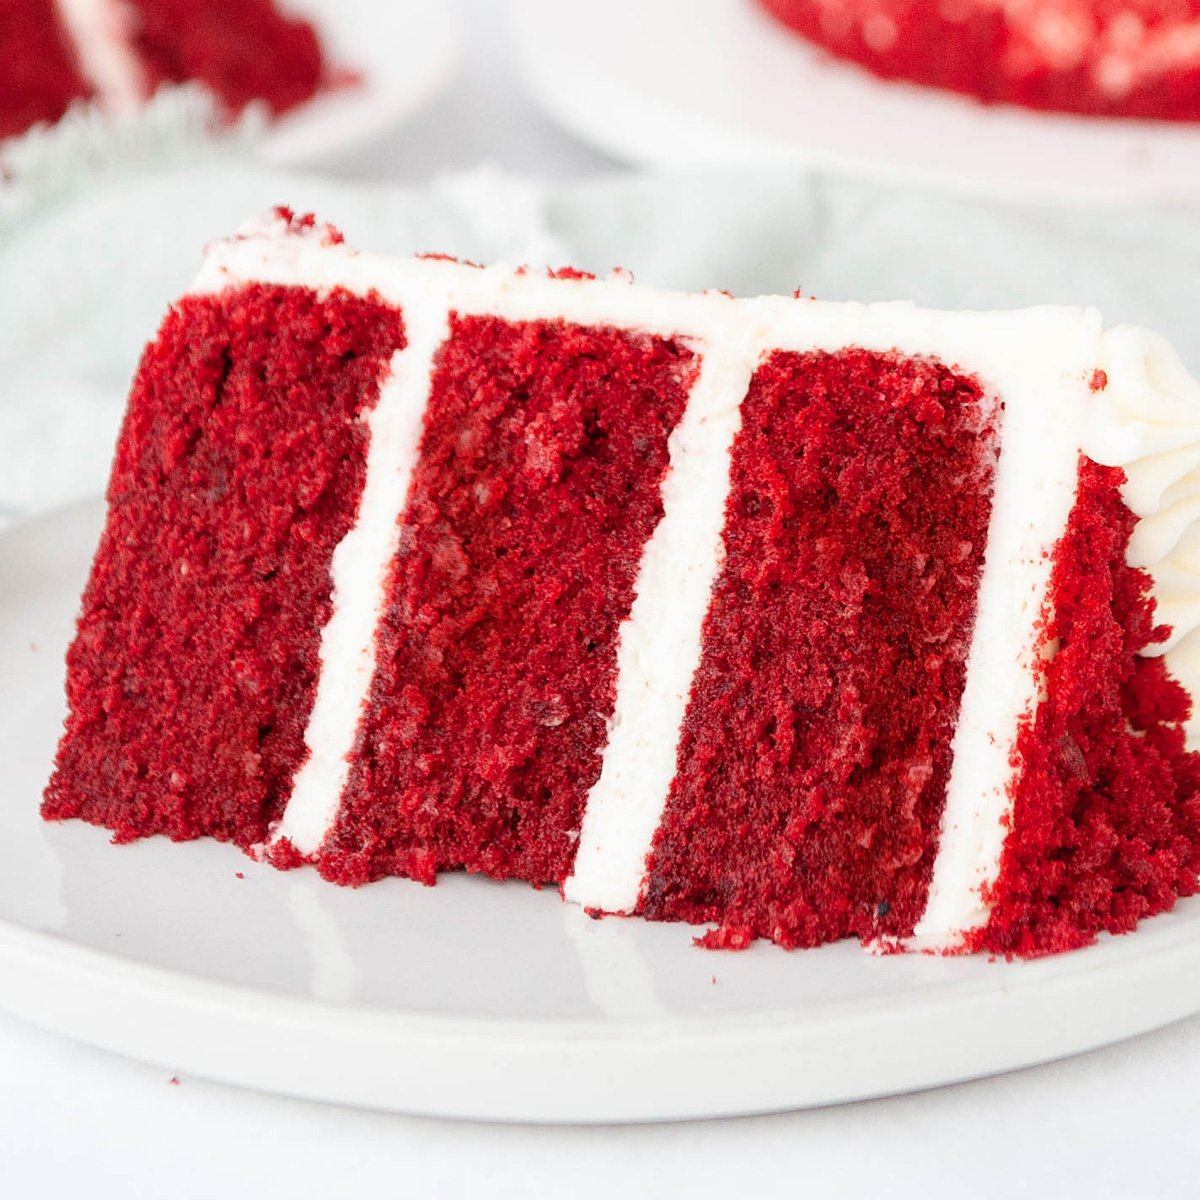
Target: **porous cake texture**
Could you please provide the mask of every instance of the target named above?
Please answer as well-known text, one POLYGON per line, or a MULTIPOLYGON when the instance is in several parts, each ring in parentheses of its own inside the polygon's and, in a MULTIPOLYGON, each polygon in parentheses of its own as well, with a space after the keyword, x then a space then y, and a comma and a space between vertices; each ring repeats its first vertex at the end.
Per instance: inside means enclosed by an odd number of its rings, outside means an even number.
POLYGON ((1072 308, 986 314, 656 291, 613 278, 356 254, 333 229, 282 210, 211 248, 194 288, 172 308, 137 372, 108 493, 108 517, 68 659, 69 715, 42 811, 108 826, 119 841, 154 834, 225 839, 283 868, 308 864, 341 885, 461 870, 552 887, 591 911, 709 924, 705 945, 738 948, 759 937, 793 948, 854 936, 873 948, 1044 954, 1125 930, 1195 891, 1200 858, 1200 772, 1192 698, 1200 684, 1200 390, 1161 339, 1072 308))

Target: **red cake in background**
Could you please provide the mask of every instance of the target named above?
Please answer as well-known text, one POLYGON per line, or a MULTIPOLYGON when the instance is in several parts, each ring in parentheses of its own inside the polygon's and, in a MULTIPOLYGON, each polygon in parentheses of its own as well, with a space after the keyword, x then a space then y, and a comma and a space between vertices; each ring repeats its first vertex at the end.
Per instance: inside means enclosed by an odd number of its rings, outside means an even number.
POLYGON ((66 726, 42 812, 104 825, 121 841, 153 834, 224 839, 282 868, 311 864, 332 882, 355 885, 393 874, 429 883, 451 869, 554 886, 590 911, 710 924, 705 945, 738 948, 759 937, 793 948, 853 936, 875 947, 1032 955, 1067 949, 1132 926, 1195 891, 1200 860, 1200 760, 1193 697, 1200 689, 1196 507, 1200 485, 1200 390, 1160 338, 1069 308, 986 314, 654 291, 627 281, 355 254, 335 231, 285 212, 211 249, 201 276, 146 350, 132 393, 108 493, 109 513, 68 660, 66 726))
POLYGON ((789 28, 840 57, 858 63, 876 75, 959 92, 989 103, 1010 103, 1030 108, 1097 116, 1182 121, 1200 120, 1200 0, 757 0, 789 28))
POLYGON ((73 44, 53 5, 47 0, 0 0, 0 139, 15 135, 35 124, 54 122, 62 116, 73 101, 92 97, 93 90, 81 72, 73 44))
POLYGON ((34 124, 57 122, 74 102, 89 101, 118 116, 134 110, 165 84, 193 82, 203 85, 230 118, 259 101, 276 117, 311 99, 330 75, 316 32, 309 22, 284 15, 272 0, 0 0, 0 139, 20 133, 34 124))

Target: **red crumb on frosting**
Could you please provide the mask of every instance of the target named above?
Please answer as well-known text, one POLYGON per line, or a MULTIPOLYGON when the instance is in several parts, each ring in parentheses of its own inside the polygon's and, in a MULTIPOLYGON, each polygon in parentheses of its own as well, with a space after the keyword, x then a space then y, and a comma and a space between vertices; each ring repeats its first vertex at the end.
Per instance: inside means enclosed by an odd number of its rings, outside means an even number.
POLYGON ((910 930, 922 907, 933 860, 989 519, 997 410, 974 381, 935 362, 853 350, 834 354, 774 353, 754 376, 735 447, 724 537, 725 565, 716 583, 678 756, 678 771, 653 848, 641 912, 649 917, 721 923, 701 944, 736 949, 751 937, 767 937, 787 947, 910 930))
POLYGON ((376 402, 379 376, 404 337, 398 310, 336 290, 322 299, 305 289, 257 286, 186 299, 171 311, 139 366, 111 477, 108 519, 85 594, 75 640, 68 654, 68 718, 42 811, 49 818, 79 817, 111 828, 118 842, 156 832, 180 839, 208 834, 247 847, 263 840, 280 811, 300 756, 318 668, 319 632, 330 614, 329 560, 355 515, 365 470, 368 431, 360 416, 376 402))
POLYGON ((1094 392, 1104 391, 1108 385, 1108 377, 1106 372, 1102 369, 1097 368, 1092 374, 1089 383, 1090 390, 1094 392))
POLYGON ((1019 835, 1008 844, 992 897, 995 903, 990 923, 978 941, 983 948, 1009 956, 1045 954, 1088 944, 1101 932, 1122 933, 1132 929, 1141 918, 1170 908, 1177 897, 1195 893, 1200 865, 1200 755, 1185 753, 1182 726, 1191 706, 1187 693, 1167 675, 1162 657, 1142 657, 1140 652, 1165 637, 1166 629, 1155 626, 1148 574, 1125 565, 1126 548, 1136 520, 1120 499, 1123 472, 1083 461, 1077 502, 1058 550, 1049 598, 1050 634, 1060 645, 1046 672, 1046 698, 1016 747, 1024 769, 1015 800, 1014 823, 1019 835))
POLYGON ((415 256, 422 261, 448 262, 477 269, 483 269, 481 264, 449 254, 440 252, 427 252, 415 256))
POLYGON ((389 607, 379 635, 379 663, 344 805, 318 866, 330 879, 353 884, 394 872, 432 883, 438 871, 458 867, 499 877, 561 882, 572 861, 585 796, 598 775, 616 688, 616 631, 629 611, 642 549, 662 514, 660 485, 668 464, 667 439, 682 413, 697 363, 689 350, 671 341, 609 329, 456 316, 449 343, 439 353, 418 466, 413 477, 389 607))
POLYGON ((274 216, 286 224, 286 234, 297 236, 316 235, 323 246, 339 245, 344 243, 344 236, 336 226, 323 222, 319 222, 313 212, 297 215, 290 207, 283 205, 276 205, 272 211, 274 216))

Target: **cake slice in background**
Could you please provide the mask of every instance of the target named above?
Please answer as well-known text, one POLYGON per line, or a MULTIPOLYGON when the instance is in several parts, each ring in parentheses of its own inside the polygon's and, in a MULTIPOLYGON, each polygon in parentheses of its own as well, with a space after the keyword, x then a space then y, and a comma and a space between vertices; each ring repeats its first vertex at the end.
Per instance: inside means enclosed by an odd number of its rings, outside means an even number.
POLYGON ((1200 0, 759 0, 760 4, 794 32, 879 76, 955 91, 989 103, 1011 103, 1034 109, 1098 116, 1183 121, 1200 121, 1200 0))
POLYGON ((13 136, 38 123, 51 123, 61 118, 74 101, 91 99, 95 89, 84 75, 73 41, 55 5, 48 0, 0 0, 0 139, 13 136))
POLYGON ((738 948, 761 936, 790 948, 854 936, 873 946, 1040 955, 1125 930, 1195 891, 1200 857, 1200 776, 1192 698, 1200 688, 1200 572, 1194 568, 1200 474, 1200 391, 1162 340, 1073 308, 981 313, 655 291, 628 281, 356 254, 330 227, 282 211, 211 249, 195 286, 169 313, 136 376, 110 484, 108 517, 67 664, 69 715, 42 812, 108 826, 118 839, 220 837, 285 868, 308 863, 339 884, 461 870, 552 885, 591 911, 714 923, 705 944, 738 948))
POLYGON ((128 0, 127 41, 143 72, 143 94, 151 93, 163 83, 198 82, 217 97, 224 109, 234 115, 255 101, 263 101, 273 116, 279 116, 310 99, 324 83, 327 72, 316 30, 309 21, 285 14, 273 0, 128 0))
POLYGON ((116 117, 133 112, 165 84, 196 82, 207 90, 230 119, 257 101, 276 117, 309 100, 327 80, 329 72, 316 31, 308 21, 286 15, 270 0, 0 0, 0 137, 12 136, 37 123, 57 121, 76 101, 90 101, 116 117))

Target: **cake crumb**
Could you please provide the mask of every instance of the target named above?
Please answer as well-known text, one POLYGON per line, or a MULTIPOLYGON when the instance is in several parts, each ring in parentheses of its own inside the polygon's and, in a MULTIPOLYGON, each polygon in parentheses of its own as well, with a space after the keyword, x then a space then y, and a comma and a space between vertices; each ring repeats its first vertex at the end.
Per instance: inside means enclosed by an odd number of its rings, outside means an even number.
POLYGON ((707 949, 741 951, 746 950, 755 938, 749 926, 723 925, 708 931, 699 937, 693 938, 693 945, 707 949))

